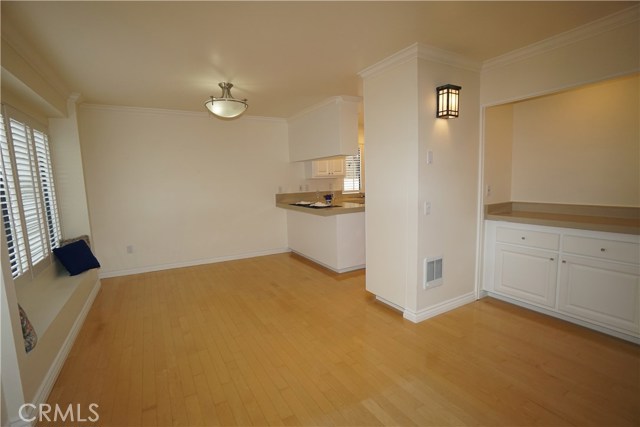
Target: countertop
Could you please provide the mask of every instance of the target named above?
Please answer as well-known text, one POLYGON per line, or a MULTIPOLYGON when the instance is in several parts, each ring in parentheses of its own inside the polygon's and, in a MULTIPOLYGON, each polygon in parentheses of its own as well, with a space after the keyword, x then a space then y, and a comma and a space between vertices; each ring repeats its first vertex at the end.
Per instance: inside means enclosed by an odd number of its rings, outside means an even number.
POLYGON ((485 219, 550 226, 639 235, 640 231, 640 208, 581 205, 572 205, 520 202, 508 202, 497 204, 485 205, 485 219))
MULTIPOLYGON (((300 206, 296 206, 291 204, 303 200, 312 201, 316 200, 316 192, 308 192, 306 193, 292 193, 276 194, 276 206, 280 208, 286 209, 308 214, 319 216, 332 216, 336 215, 356 213, 366 211, 363 197, 362 202, 358 203, 348 200, 359 199, 356 197, 352 197, 344 199, 338 196, 334 204, 337 205, 327 208, 321 208, 317 209, 300 206)), ((324 192, 319 193, 324 195, 324 192)))

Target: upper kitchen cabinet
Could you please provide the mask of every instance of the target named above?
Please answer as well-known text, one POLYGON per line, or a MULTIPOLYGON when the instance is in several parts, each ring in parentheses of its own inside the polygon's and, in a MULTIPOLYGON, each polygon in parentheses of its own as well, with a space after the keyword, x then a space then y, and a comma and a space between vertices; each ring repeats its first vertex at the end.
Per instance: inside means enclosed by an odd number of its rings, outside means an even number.
POLYGON ((288 120, 288 130, 290 157, 290 161, 304 161, 337 156, 356 155, 358 150, 358 109, 361 97, 337 96, 328 99, 295 115, 288 120))

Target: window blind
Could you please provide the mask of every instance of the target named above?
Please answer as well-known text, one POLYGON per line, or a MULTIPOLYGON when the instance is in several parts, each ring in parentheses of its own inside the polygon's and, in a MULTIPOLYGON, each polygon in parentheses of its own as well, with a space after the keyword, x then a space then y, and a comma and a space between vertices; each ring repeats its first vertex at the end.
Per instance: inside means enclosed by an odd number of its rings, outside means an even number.
POLYGON ((346 156, 345 163, 346 167, 343 188, 343 192, 357 192, 361 190, 361 151, 359 146, 358 151, 356 155, 350 156, 346 156))
POLYGON ((18 113, 7 107, 3 107, 0 124, 2 128, 0 132, 1 171, 0 176, 0 205, 11 267, 12 275, 15 279, 24 276, 34 276, 51 261, 52 249, 57 246, 60 239, 60 224, 56 201, 49 142, 46 132, 23 118, 18 113))

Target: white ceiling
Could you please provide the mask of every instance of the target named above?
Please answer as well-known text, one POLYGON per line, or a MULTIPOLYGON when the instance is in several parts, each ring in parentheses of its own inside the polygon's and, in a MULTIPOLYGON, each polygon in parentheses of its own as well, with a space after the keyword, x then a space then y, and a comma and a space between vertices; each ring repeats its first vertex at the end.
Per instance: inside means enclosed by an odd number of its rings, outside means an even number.
POLYGON ((69 91, 80 93, 84 102, 115 105, 204 111, 203 103, 209 95, 219 96, 218 82, 230 80, 235 86, 231 93, 237 98, 249 98, 248 114, 256 116, 288 117, 308 106, 334 95, 361 95, 359 71, 416 42, 456 52, 478 61, 489 59, 633 6, 638 2, 591 1, 547 2, 336 2, 182 2, 178 1, 144 2, 16 2, 2 0, 3 37, 10 37, 5 28, 15 30, 64 81, 69 91))

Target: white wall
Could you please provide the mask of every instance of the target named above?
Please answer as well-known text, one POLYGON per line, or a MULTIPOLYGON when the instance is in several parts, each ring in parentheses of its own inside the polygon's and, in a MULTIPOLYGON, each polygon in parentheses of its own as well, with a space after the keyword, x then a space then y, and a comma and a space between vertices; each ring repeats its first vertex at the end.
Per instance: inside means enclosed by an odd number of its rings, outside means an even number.
POLYGON ((551 39, 549 39, 485 62, 482 67, 480 104, 484 106, 495 105, 551 93, 618 76, 632 74, 640 69, 640 37, 639 8, 631 3, 631 8, 551 39))
POLYGON ((479 135, 479 72, 468 61, 418 45, 414 45, 363 72, 367 179, 367 207, 366 211, 367 243, 367 290, 404 310, 405 317, 418 322, 434 314, 442 307, 448 307, 474 299, 476 248, 479 135), (446 83, 462 84, 461 117, 450 121, 435 118, 435 87, 446 83), (425 291, 422 286, 424 257, 444 256, 444 285, 425 291), (431 215, 423 215, 424 202, 431 202, 431 215), (433 164, 426 165, 427 150, 433 151, 433 164))
POLYGON ((417 246, 409 241, 415 240, 417 232, 416 214, 418 175, 418 79, 417 57, 364 79, 364 114, 366 149, 365 155, 367 188, 366 209, 366 286, 369 291, 391 303, 404 308, 409 304, 415 304, 415 267, 417 246), (407 302, 408 295, 413 297, 413 302, 407 302))
POLYGON ((436 313, 440 306, 449 304, 453 305, 474 300, 478 201, 478 170, 480 113, 479 106, 480 78, 478 69, 474 70, 421 59, 419 76, 420 86, 420 135, 418 147, 419 171, 419 203, 417 207, 419 228, 416 278, 417 301, 416 312, 419 319, 436 313), (435 118, 436 95, 435 88, 447 83, 463 86, 460 93, 460 117, 448 120, 435 118), (443 256, 443 285, 434 288, 423 290, 423 259, 443 256), (423 202, 431 202, 431 214, 423 215, 423 202), (433 151, 433 164, 426 164, 427 150, 433 151))
POLYGON ((80 133, 92 231, 96 254, 102 265, 102 277, 284 251, 287 246, 286 219, 284 211, 275 207, 274 195, 280 187, 290 187, 303 168, 301 164, 289 165, 288 158, 287 129, 285 121, 244 117, 234 121, 222 121, 206 114, 143 109, 90 106, 81 106, 80 111, 80 133), (127 253, 127 246, 132 246, 133 253, 127 253))
POLYGON ((513 131, 513 104, 506 104, 485 109, 484 142, 484 176, 483 187, 485 204, 492 204, 512 201, 511 191, 513 131), (487 191, 490 186, 490 193, 487 191))
POLYGON ((578 89, 513 104, 513 143, 512 200, 536 202, 620 206, 640 206, 640 87, 638 75, 603 82, 578 89))
POLYGON ((62 236, 66 239, 91 234, 84 179, 77 118, 77 108, 76 104, 77 96, 72 96, 67 103, 68 116, 64 118, 53 118, 49 120, 49 134, 51 139, 52 159, 55 176, 56 192, 60 216, 62 236))

